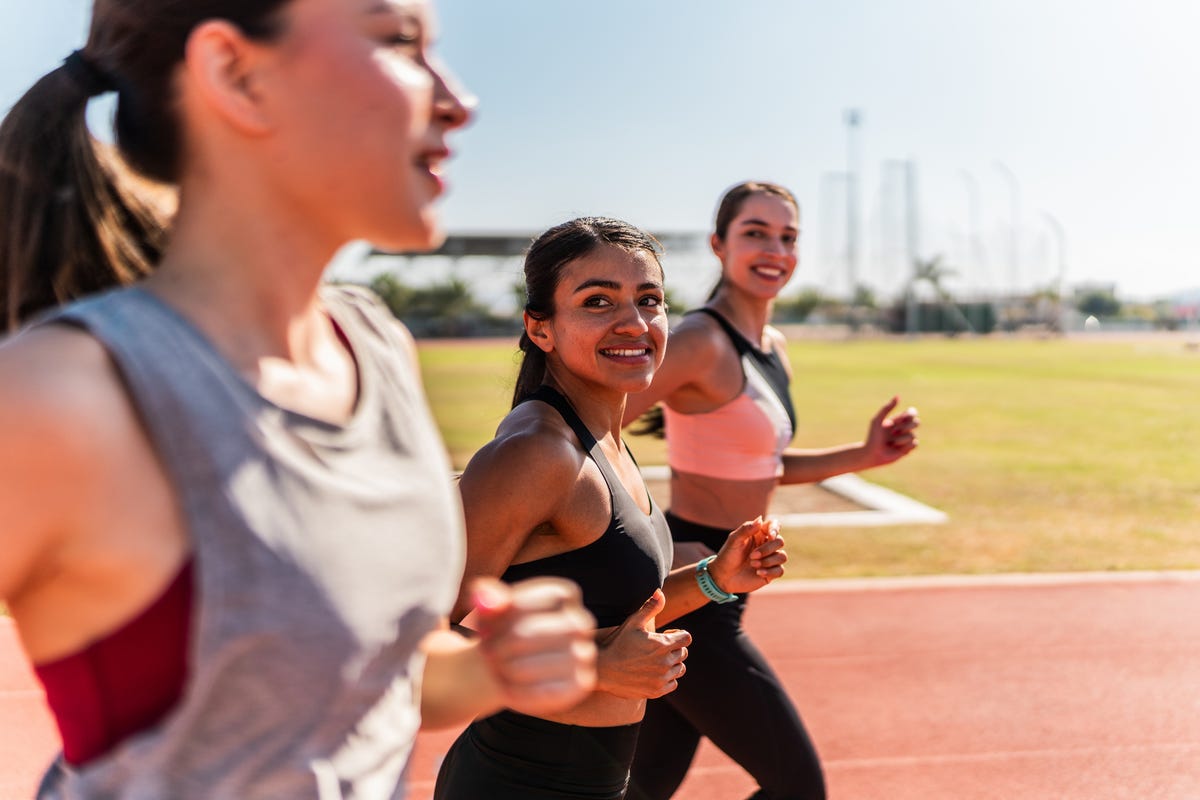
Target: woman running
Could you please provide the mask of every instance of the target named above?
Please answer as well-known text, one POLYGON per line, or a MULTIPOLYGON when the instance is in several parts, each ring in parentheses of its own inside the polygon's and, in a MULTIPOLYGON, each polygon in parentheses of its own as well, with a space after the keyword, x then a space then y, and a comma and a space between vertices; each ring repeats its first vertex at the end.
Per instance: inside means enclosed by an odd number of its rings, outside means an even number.
MULTIPOLYGON (((532 244, 525 261, 527 301, 521 348, 525 353, 509 415, 500 424, 495 439, 474 455, 460 479, 467 525, 467 576, 500 576, 507 581, 545 575, 567 577, 581 585, 584 603, 597 619, 602 646, 597 691, 570 711, 531 715, 508 711, 474 722, 455 743, 442 765, 435 796, 442 800, 536 800, 540 798, 623 798, 646 699, 672 690, 685 671, 687 634, 677 630, 654 635, 655 626, 713 601, 725 602, 781 576, 786 558, 774 525, 759 518, 725 532, 715 557, 671 571, 671 542, 664 518, 649 497, 634 461, 619 435, 627 393, 646 389, 663 355, 667 332, 662 271, 654 238, 625 222, 604 218, 582 218, 551 228, 532 244)), ((465 616, 470 604, 462 597, 452 618, 465 616)))
MULTIPOLYGON (((719 547, 730 522, 766 513, 778 485, 816 482, 832 476, 892 463, 915 448, 916 410, 888 418, 898 402, 892 398, 871 420, 866 441, 816 451, 789 448, 797 424, 789 391, 791 371, 782 334, 768 324, 772 303, 797 268, 799 206, 791 192, 775 184, 748 182, 730 188, 720 203, 710 244, 722 267, 720 282, 704 306, 686 315, 671 334, 670 349, 649 390, 630 396, 624 419, 631 422, 657 403, 662 403, 669 462, 671 507, 667 515, 678 559, 689 560, 719 547)), ((695 637, 688 662, 688 676, 672 694, 649 704, 633 768, 630 800, 667 800, 683 781, 701 737, 706 736, 759 781, 759 800, 810 800, 826 796, 818 757, 794 706, 772 669, 741 627, 746 598, 733 603, 707 606, 677 621, 695 637)))
POLYGON ((507 588, 494 581, 466 590, 483 621, 474 643, 444 629, 457 595, 463 560, 461 508, 422 392, 410 338, 366 292, 319 286, 325 265, 344 242, 361 237, 393 249, 425 249, 441 241, 436 209, 448 133, 467 122, 470 107, 433 61, 431 8, 422 0, 107 0, 95 4, 88 43, 30 89, 0 125, 0 283, 5 327, 11 330, 42 314, 0 348, 0 589, 57 720, 65 751, 43 781, 42 798, 403 798, 403 777, 418 724, 452 724, 505 706, 541 713, 571 706, 594 686, 593 623, 563 581, 507 588), (94 142, 84 120, 89 97, 116 92, 116 149, 94 142), (177 189, 178 206, 169 225, 157 201, 177 189))

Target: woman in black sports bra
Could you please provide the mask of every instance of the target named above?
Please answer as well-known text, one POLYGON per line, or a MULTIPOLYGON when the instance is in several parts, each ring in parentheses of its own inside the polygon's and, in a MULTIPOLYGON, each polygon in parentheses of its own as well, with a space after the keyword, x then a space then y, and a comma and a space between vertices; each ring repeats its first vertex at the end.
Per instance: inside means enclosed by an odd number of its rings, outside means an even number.
MULTIPOLYGON (((772 303, 798 266, 799 208, 794 195, 775 183, 745 182, 729 189, 720 204, 710 245, 722 264, 722 279, 706 303, 673 329, 670 351, 648 390, 629 397, 625 420, 631 421, 657 402, 663 403, 671 476, 671 509, 667 513, 678 559, 699 557, 720 543, 727 521, 766 513, 774 491, 780 484, 809 482, 894 462, 914 449, 917 418, 914 408, 889 418, 898 401, 894 398, 874 414, 865 441, 813 451, 789 447, 797 423, 789 392, 791 374, 783 335, 768 324, 772 303)), ((689 676, 677 692, 649 704, 634 764, 629 800, 668 800, 683 781, 701 737, 706 737, 747 770, 762 787, 751 800, 824 800, 825 786, 819 759, 793 703, 775 673, 740 625, 746 600, 703 608, 679 621, 697 638, 689 662, 689 676)))
MULTIPOLYGON (((712 560, 671 570, 672 544, 664 517, 650 498, 619 432, 627 394, 647 388, 663 355, 667 332, 662 271, 654 238, 625 222, 587 217, 552 228, 534 242, 526 258, 527 307, 521 347, 525 354, 510 414, 500 423, 495 439, 476 453, 461 477, 468 541, 466 578, 497 574, 510 581, 544 574, 569 578, 580 584, 585 605, 597 619, 600 656, 598 690, 572 711, 536 717, 508 711, 474 722, 453 745, 440 770, 435 797, 440 800, 570 798, 623 799, 646 698, 672 691, 683 674, 689 635, 682 631, 655 632, 655 627, 714 600, 729 601, 737 594, 754 591, 782 574, 785 558, 775 524, 759 518, 737 526, 712 560)), ((463 597, 452 618, 460 620, 470 607, 463 597)))

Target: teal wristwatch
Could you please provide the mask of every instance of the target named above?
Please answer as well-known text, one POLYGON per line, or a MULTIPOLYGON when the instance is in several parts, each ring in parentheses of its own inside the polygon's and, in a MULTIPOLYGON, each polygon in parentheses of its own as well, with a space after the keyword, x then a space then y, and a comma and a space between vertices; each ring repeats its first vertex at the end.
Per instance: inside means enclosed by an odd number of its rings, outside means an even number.
POLYGON ((710 600, 721 605, 738 600, 738 595, 726 592, 719 588, 708 570, 708 565, 716 556, 710 556, 701 560, 696 567, 696 579, 702 593, 710 600))

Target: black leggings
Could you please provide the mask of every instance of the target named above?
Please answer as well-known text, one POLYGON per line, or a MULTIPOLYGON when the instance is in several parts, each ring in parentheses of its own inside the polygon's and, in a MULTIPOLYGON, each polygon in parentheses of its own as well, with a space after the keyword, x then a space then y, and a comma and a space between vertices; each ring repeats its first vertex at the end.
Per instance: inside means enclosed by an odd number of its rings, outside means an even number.
POLYGON ((622 800, 626 795, 630 765, 638 737, 639 724, 609 727, 590 727, 561 724, 509 711, 502 712, 472 723, 455 742, 442 763, 437 779, 434 800, 622 800))
MULTIPOLYGON (((795 708, 776 674, 741 626, 747 597, 729 604, 710 604, 669 624, 688 631, 693 638, 686 664, 687 672, 674 692, 648 704, 634 760, 628 800, 668 800, 678 788, 691 764, 701 737, 705 736, 752 775, 761 788, 752 798, 756 800, 824 800, 825 786, 819 758, 795 708)), ((667 513, 675 541, 703 541, 711 547, 724 541, 728 531, 684 521, 667 513)))

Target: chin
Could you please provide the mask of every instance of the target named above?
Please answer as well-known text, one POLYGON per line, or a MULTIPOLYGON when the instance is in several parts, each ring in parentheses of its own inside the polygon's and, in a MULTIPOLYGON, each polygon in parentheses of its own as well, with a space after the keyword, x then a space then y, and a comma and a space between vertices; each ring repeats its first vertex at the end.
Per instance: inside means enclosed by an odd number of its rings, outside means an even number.
POLYGON ((382 250, 390 252, 426 252, 436 250, 446 241, 446 234, 438 221, 422 217, 417 224, 407 226, 404 231, 391 231, 372 238, 372 244, 382 250))

